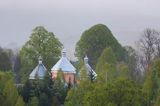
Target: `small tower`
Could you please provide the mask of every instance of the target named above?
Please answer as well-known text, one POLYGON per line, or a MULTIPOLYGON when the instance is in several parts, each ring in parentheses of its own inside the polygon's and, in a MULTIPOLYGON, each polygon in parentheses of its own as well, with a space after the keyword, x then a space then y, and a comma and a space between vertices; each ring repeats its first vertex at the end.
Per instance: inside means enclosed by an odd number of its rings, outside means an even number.
POLYGON ((92 81, 96 79, 97 75, 95 72, 88 63, 88 57, 86 55, 84 58, 85 69, 86 68, 88 74, 91 79, 91 81, 92 81))
POLYGON ((38 79, 43 79, 47 71, 46 67, 45 67, 42 62, 42 58, 40 55, 38 59, 38 64, 34 69, 29 76, 29 79, 33 79, 31 80, 38 79))
POLYGON ((70 63, 66 56, 66 53, 63 49, 62 54, 62 56, 58 62, 51 68, 52 78, 54 80, 56 80, 58 72, 58 71, 62 71, 63 72, 63 76, 65 81, 65 83, 69 84, 74 85, 75 81, 75 77, 76 71, 75 67, 70 63))

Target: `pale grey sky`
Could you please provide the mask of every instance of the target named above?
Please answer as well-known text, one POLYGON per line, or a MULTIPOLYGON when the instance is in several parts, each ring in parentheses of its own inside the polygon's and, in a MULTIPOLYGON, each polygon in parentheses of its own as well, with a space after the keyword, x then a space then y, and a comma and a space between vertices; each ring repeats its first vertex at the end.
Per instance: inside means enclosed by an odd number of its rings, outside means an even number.
POLYGON ((114 35, 122 45, 134 45, 134 42, 139 39, 140 34, 142 33, 145 28, 154 28, 160 31, 160 1, 158 0, 1 0, 0 3, 0 46, 5 47, 20 47, 28 40, 33 28, 40 25, 44 26, 47 30, 54 33, 59 40, 63 43, 65 48, 68 52, 69 58, 73 57, 76 42, 78 41, 83 31, 87 29, 96 24, 102 23, 109 27, 114 35))

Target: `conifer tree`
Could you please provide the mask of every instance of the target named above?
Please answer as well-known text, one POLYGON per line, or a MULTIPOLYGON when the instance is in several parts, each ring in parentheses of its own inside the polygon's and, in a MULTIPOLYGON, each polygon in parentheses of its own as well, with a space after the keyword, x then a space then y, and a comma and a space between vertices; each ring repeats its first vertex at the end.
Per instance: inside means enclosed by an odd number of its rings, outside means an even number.
POLYGON ((160 89, 160 60, 158 59, 159 60, 155 60, 151 66, 151 67, 147 73, 146 72, 146 77, 143 87, 143 89, 142 89, 145 94, 146 94, 147 104, 148 105, 154 105, 154 104, 156 100, 156 99, 160 98, 158 96, 160 89))
POLYGON ((111 80, 113 80, 118 74, 116 68, 116 58, 111 48, 105 48, 101 55, 99 59, 96 67, 96 71, 98 74, 98 78, 99 78, 104 81, 111 80))
POLYGON ((15 106, 16 103, 18 98, 18 92, 16 86, 14 84, 13 80, 11 79, 7 81, 5 85, 5 87, 3 91, 3 94, 5 98, 5 106, 15 106))
POLYGON ((36 97, 32 97, 30 103, 29 101, 28 106, 38 106, 39 102, 38 103, 38 98, 36 97))
POLYGON ((25 106, 25 104, 21 96, 19 96, 17 101, 15 105, 16 106, 25 106))

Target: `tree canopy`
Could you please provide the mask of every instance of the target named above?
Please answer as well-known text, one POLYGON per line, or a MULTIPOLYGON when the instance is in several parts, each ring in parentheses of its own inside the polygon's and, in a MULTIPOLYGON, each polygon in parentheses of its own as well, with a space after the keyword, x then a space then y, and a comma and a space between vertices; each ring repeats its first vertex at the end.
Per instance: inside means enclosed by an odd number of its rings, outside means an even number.
POLYGON ((65 105, 68 106, 106 106, 142 106, 145 101, 145 97, 143 97, 143 94, 141 90, 141 87, 135 83, 135 82, 128 79, 122 78, 118 78, 118 79, 110 81, 110 82, 101 84, 99 83, 91 83, 86 81, 81 83, 77 89, 74 89, 70 90, 66 99, 65 105))
POLYGON ((52 32, 48 32, 44 27, 40 26, 39 26, 34 29, 30 37, 29 41, 27 41, 20 51, 21 65, 21 77, 22 75, 23 79, 27 79, 24 77, 28 77, 28 76, 31 71, 36 65, 38 62, 38 57, 41 56, 42 56, 44 65, 48 68, 46 69, 50 69, 52 65, 56 62, 59 57, 61 53, 62 45, 61 43, 55 36, 52 32))
POLYGON ((119 43, 113 35, 111 31, 107 28, 108 27, 102 24, 97 24, 99 25, 95 25, 89 29, 82 33, 82 35, 79 41, 77 42, 76 47, 76 56, 80 59, 84 57, 86 54, 90 60, 90 64, 95 68, 95 66, 99 57, 104 49, 107 47, 111 47, 112 48, 114 53, 115 53, 115 55, 119 61, 121 61, 125 60, 125 51, 124 49, 119 43))

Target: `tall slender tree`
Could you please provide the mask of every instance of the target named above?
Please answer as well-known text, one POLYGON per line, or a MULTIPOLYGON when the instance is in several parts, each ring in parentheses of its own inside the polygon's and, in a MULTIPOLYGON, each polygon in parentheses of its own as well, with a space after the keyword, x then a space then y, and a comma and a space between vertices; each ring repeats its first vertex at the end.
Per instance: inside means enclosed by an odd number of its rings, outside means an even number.
POLYGON ((114 54, 111 48, 105 48, 102 53, 99 59, 96 67, 96 71, 98 74, 98 79, 99 77, 103 78, 101 80, 107 81, 108 80, 113 80, 117 75, 116 64, 117 64, 115 55, 114 54))
POLYGON ((1 48, 0 53, 0 62, 1 60, 0 65, 0 70, 3 71, 7 71, 12 70, 12 65, 10 56, 8 52, 5 52, 7 51, 1 48))

